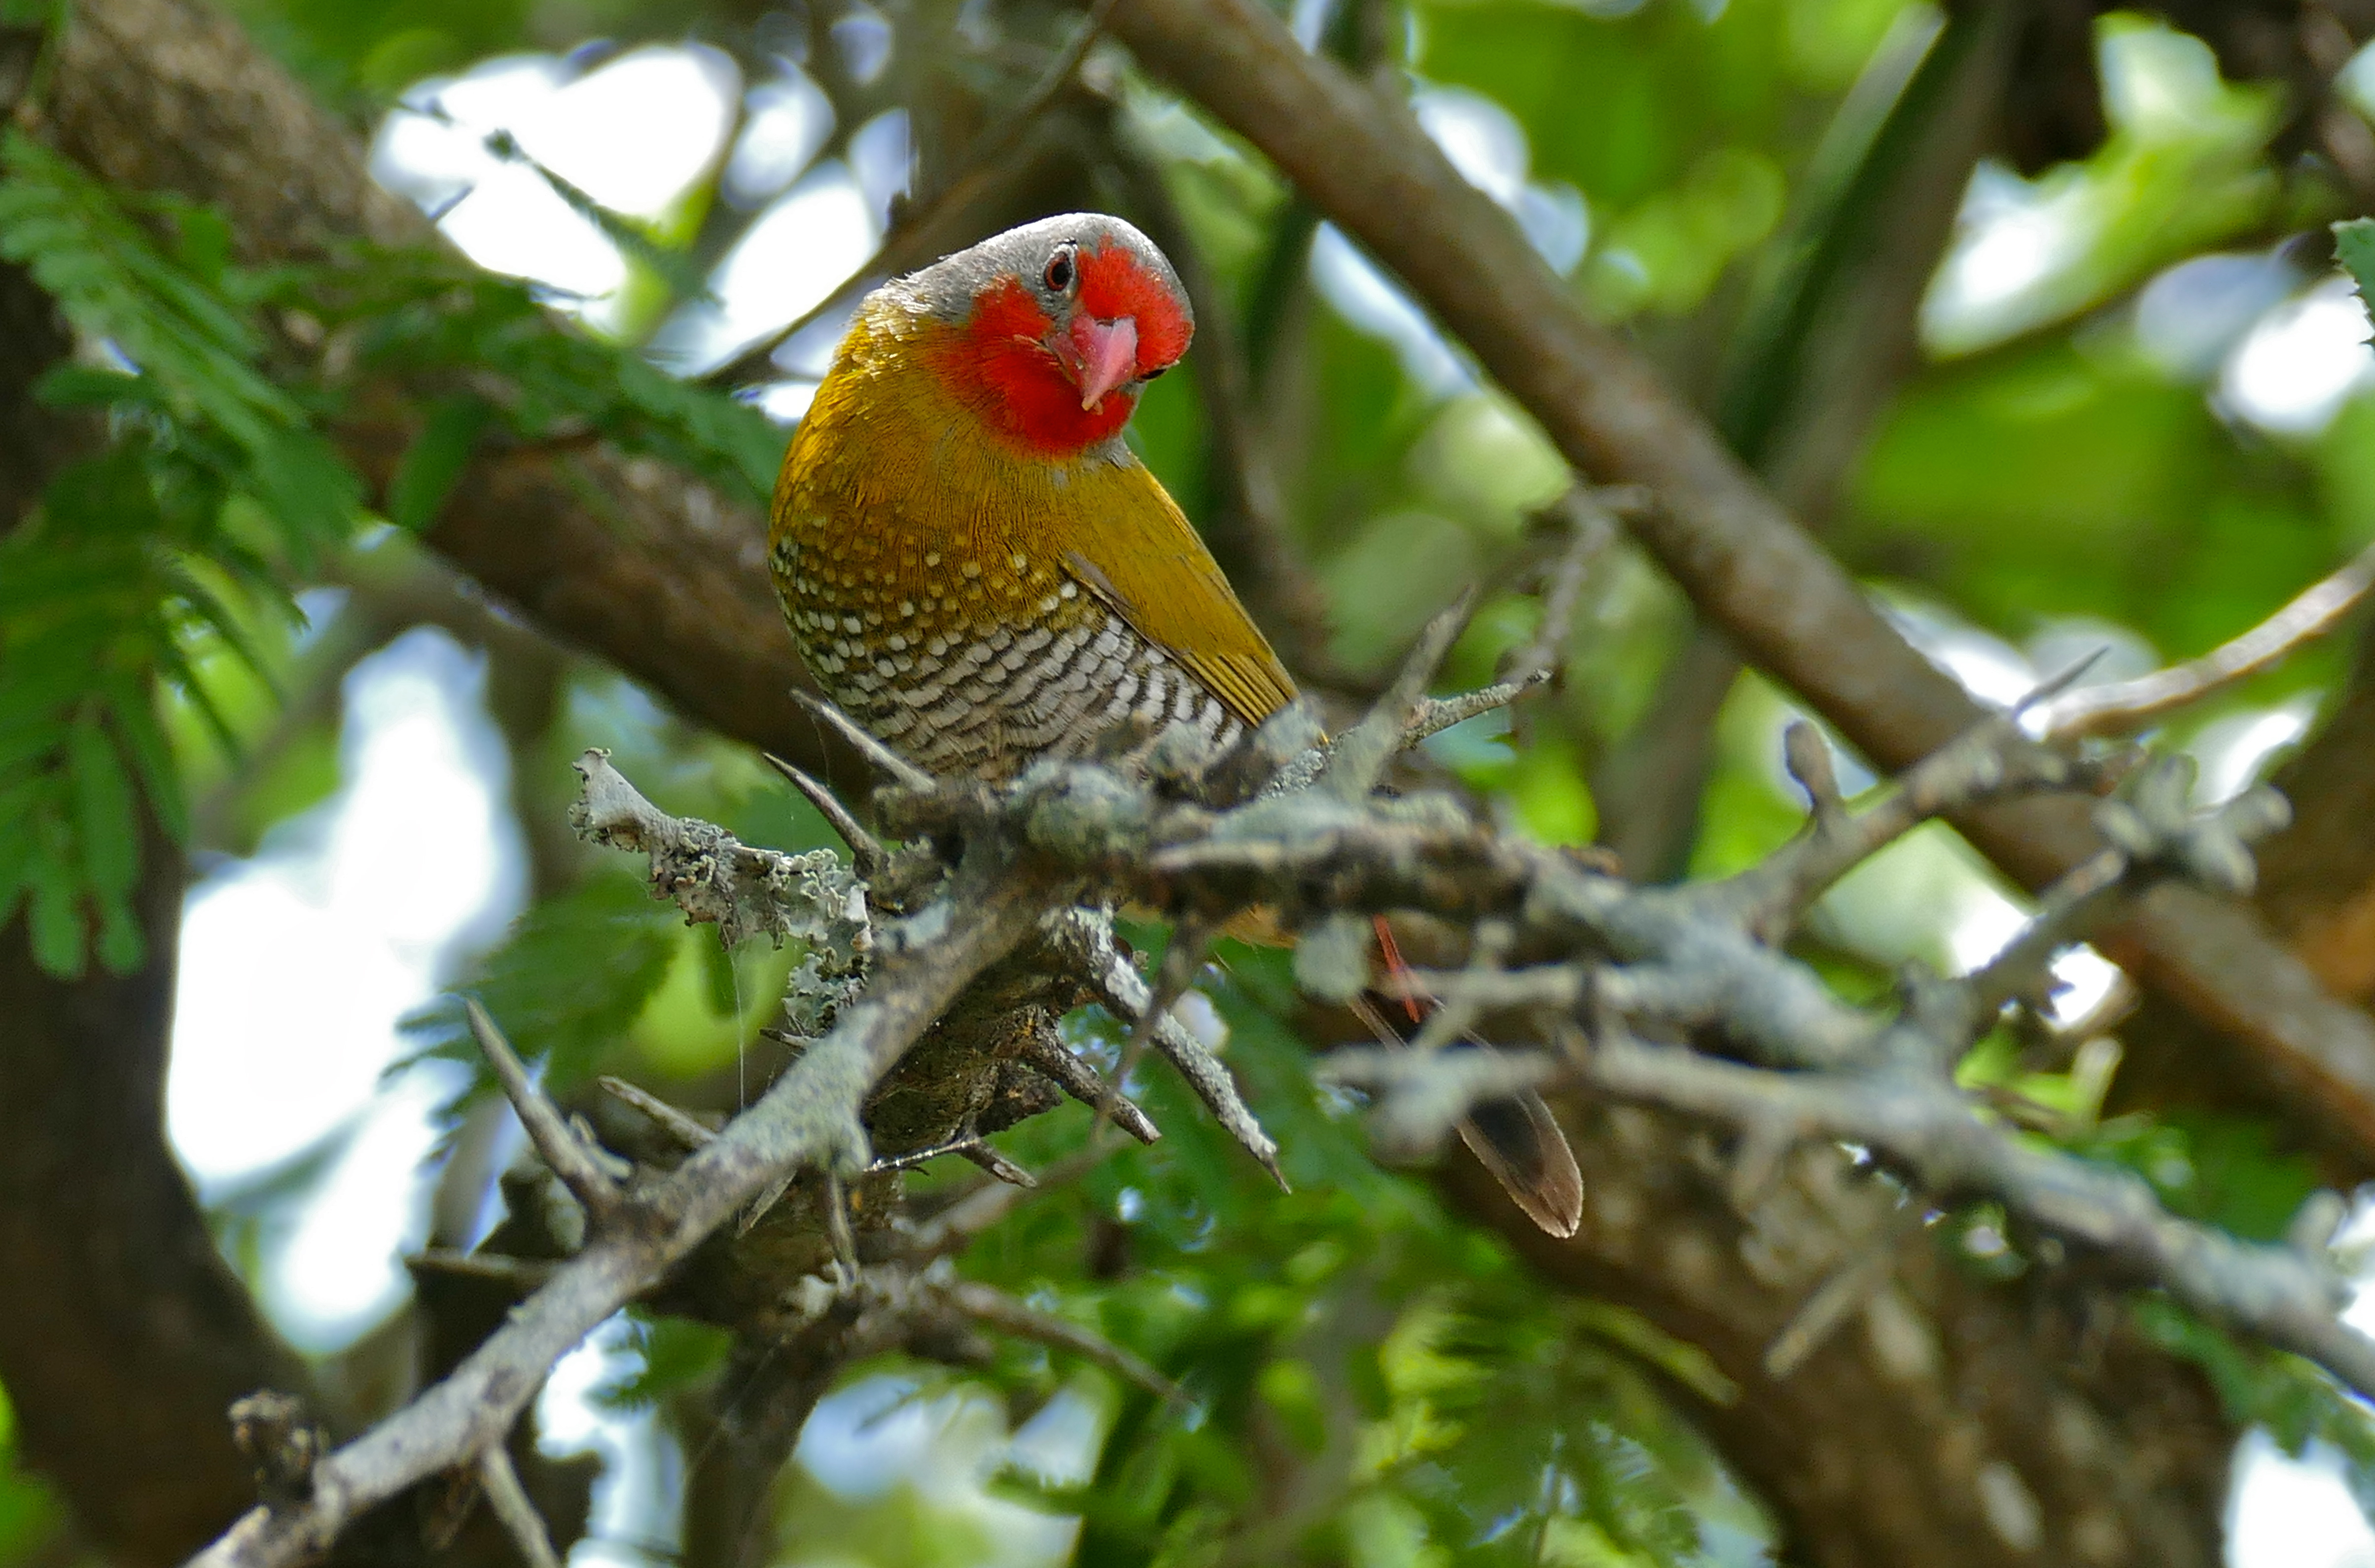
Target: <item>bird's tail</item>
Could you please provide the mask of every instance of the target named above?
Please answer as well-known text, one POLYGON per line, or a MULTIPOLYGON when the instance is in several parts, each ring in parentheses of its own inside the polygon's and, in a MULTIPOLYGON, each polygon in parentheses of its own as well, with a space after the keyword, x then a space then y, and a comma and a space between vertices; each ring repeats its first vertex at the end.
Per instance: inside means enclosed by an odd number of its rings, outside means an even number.
MULTIPOLYGON (((1545 1232, 1561 1240, 1573 1236, 1580 1226, 1584 1186, 1574 1153, 1546 1102, 1530 1089, 1514 1095, 1476 1102, 1457 1127, 1463 1143, 1495 1177, 1515 1204, 1545 1232)), ((1422 1022, 1433 1006, 1401 956, 1386 920, 1381 915, 1375 922, 1392 994, 1400 996, 1412 1022, 1422 1022)), ((1400 1047, 1407 1042, 1384 1013, 1365 996, 1354 997, 1352 1006, 1356 1017, 1388 1047, 1400 1047)), ((1451 1049, 1493 1049, 1483 1040, 1471 1033, 1451 1049)))

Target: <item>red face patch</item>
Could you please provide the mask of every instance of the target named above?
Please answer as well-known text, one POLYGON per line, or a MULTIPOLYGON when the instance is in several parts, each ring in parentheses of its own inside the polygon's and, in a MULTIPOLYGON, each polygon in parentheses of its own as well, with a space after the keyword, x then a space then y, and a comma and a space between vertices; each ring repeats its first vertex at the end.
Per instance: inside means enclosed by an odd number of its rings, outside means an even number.
POLYGON ((1139 337, 1139 373, 1142 375, 1168 368, 1185 354, 1193 330, 1171 288, 1143 266, 1130 251, 1118 245, 1081 253, 1079 299, 1082 308, 1102 320, 1135 317, 1139 337))
MULTIPOLYGON (((971 320, 956 335, 941 366, 965 398, 993 427, 1027 449, 1053 455, 1075 454, 1103 442, 1120 430, 1135 409, 1135 392, 1116 390, 1092 408, 1081 407, 1081 389, 1047 344, 1056 326, 1031 290, 1010 275, 998 280, 977 296, 971 320)), ((1118 246, 1080 253, 1079 311, 1103 320, 1134 317, 1138 336, 1137 377, 1169 368, 1185 352, 1191 331, 1187 316, 1169 289, 1118 246)))

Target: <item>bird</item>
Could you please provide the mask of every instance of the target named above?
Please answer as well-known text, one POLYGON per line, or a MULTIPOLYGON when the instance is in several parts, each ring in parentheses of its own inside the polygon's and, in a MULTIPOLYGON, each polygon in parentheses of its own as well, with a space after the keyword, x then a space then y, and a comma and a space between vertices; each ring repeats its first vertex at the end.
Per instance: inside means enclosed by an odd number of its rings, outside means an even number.
MULTIPOLYGON (((875 737, 930 774, 1006 782, 1039 760, 1085 755, 1117 726, 1188 725, 1220 751, 1295 701, 1296 686, 1181 509, 1129 447, 1123 434, 1146 386, 1179 364, 1195 332, 1193 306, 1168 258, 1137 227, 1109 214, 1068 213, 1021 225, 879 287, 862 301, 789 444, 772 503, 767 560, 797 650, 825 696, 875 737)), ((1575 1230, 1582 1188, 1572 1155, 1544 1107, 1522 1105, 1495 1173, 1542 1228, 1563 1236, 1575 1230)))
POLYGON ((1122 721, 1191 725, 1222 749, 1293 701, 1296 687, 1176 503, 1127 445, 1122 433, 1145 385, 1177 365, 1194 332, 1192 308, 1167 259, 1123 219, 1074 213, 1023 225, 878 289, 863 301, 789 447, 772 510, 770 563, 798 650, 826 696, 876 737, 931 773, 1004 781, 1040 758, 1079 755, 1122 721))

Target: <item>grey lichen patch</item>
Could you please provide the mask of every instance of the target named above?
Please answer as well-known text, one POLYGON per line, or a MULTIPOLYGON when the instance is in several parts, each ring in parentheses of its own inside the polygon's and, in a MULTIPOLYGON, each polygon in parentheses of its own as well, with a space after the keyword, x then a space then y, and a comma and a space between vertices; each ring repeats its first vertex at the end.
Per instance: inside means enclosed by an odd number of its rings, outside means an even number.
POLYGON ((1293 961, 1295 980, 1306 993, 1323 1001, 1343 1002, 1364 991, 1370 983, 1369 949, 1373 938, 1370 922, 1356 915, 1341 914, 1329 915, 1302 932, 1293 961))
POLYGON ((797 937, 826 954, 828 964, 855 964, 869 940, 862 885, 832 850, 794 855, 750 846, 713 824, 662 813, 609 764, 606 750, 585 751, 574 765, 584 782, 581 796, 569 813, 573 828, 587 841, 645 855, 653 896, 676 902, 691 924, 713 924, 728 947, 762 935, 777 944, 797 937))
POLYGON ((1025 836, 1034 846, 1069 865, 1088 866, 1116 859, 1144 850, 1153 809, 1146 792, 1108 769, 1083 763, 1046 763, 1028 771, 1017 784, 1025 836))
POLYGON ((585 784, 571 812, 572 826, 590 842, 645 855, 653 896, 675 902, 691 924, 714 924, 727 947, 762 936, 777 946, 797 940, 808 950, 787 983, 784 1002, 784 1027, 795 1037, 812 1038, 830 1029, 840 1008, 861 989, 876 938, 865 883, 830 849, 792 855, 749 845, 715 825, 664 814, 609 764, 607 752, 597 749, 585 752, 575 765, 585 784))

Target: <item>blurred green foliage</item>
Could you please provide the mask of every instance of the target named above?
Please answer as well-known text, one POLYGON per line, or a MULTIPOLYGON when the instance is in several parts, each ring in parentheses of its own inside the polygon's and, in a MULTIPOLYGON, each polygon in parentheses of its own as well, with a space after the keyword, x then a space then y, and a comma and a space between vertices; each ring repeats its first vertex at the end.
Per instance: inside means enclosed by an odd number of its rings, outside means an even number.
POLYGON ((214 640, 262 673, 244 625, 252 614, 293 616, 288 581, 313 571, 352 521, 360 489, 313 424, 305 402, 260 367, 266 343, 254 313, 267 280, 229 265, 226 229, 210 212, 152 198, 129 206, 74 165, 12 129, 0 145, 0 258, 24 265, 79 332, 137 371, 68 364, 49 371, 36 394, 53 406, 107 410, 119 436, 103 453, 72 465, 51 486, 38 513, 0 543, 0 920, 24 903, 38 961, 56 973, 79 973, 88 962, 90 927, 106 965, 125 972, 142 961, 145 946, 130 904, 148 820, 176 839, 187 831, 185 796, 155 708, 154 682, 172 677, 226 746, 236 741, 189 663, 193 641, 214 640), (171 234, 169 249, 143 218, 171 234))
POLYGON ((64 1514, 49 1489, 39 1480, 19 1471, 14 1418, 4 1395, 0 1395, 0 1561, 20 1561, 51 1543, 63 1522, 64 1514))

